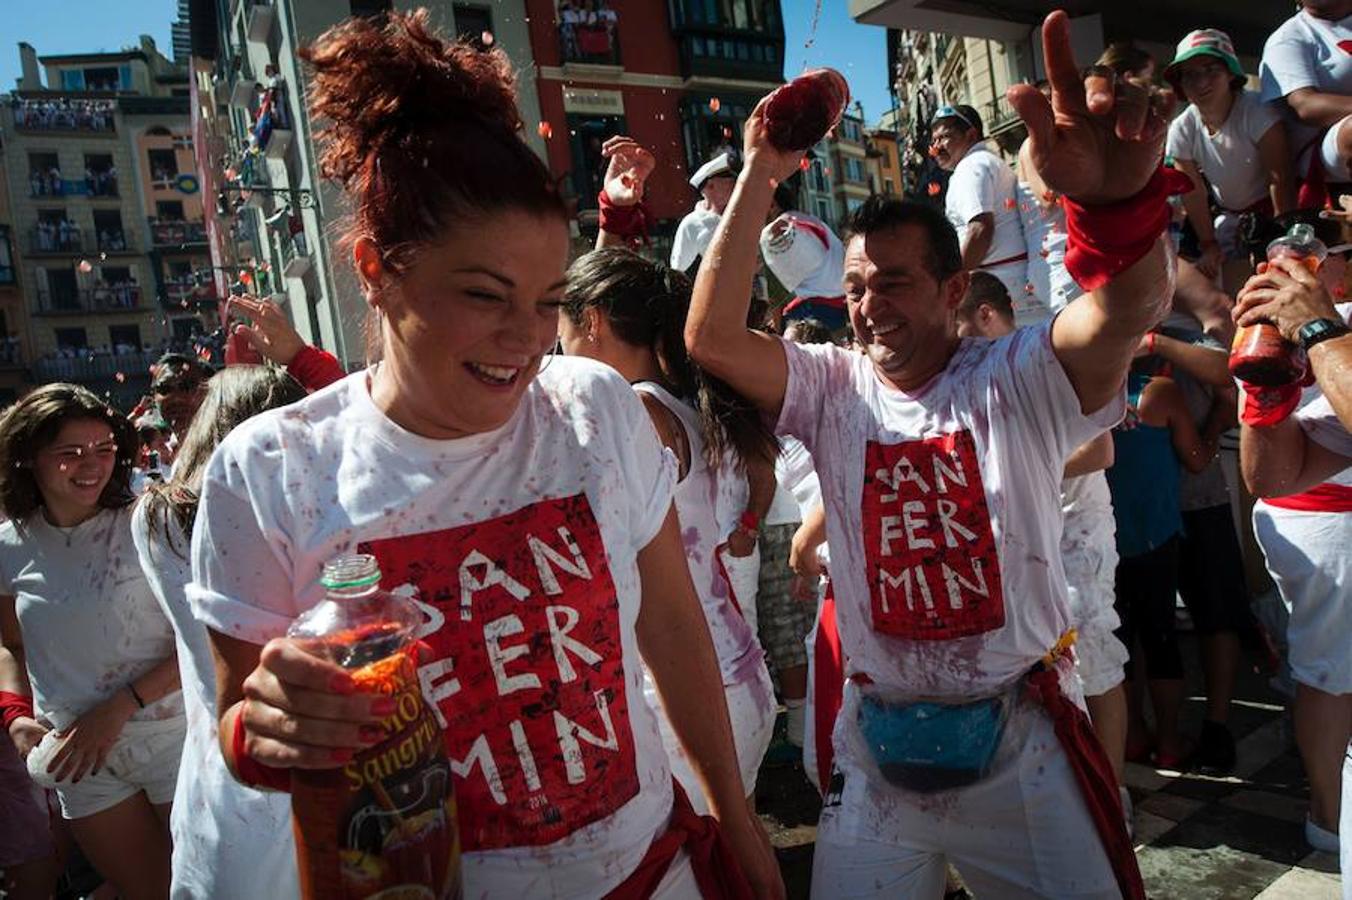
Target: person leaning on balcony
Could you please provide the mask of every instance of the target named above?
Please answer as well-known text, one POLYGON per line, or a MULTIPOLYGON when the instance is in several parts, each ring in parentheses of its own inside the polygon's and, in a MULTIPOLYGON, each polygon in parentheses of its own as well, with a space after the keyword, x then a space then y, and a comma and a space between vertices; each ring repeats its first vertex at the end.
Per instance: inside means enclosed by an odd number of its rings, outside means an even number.
POLYGON ((1046 317, 1045 299, 1030 295, 1026 289, 1028 255, 1017 207, 1017 179, 1012 168, 991 150, 985 139, 983 122, 973 106, 961 104, 940 106, 931 122, 932 152, 939 166, 951 173, 945 198, 945 215, 959 235, 963 268, 968 271, 983 270, 1000 279, 1014 300, 1017 324, 1028 324, 1046 317))

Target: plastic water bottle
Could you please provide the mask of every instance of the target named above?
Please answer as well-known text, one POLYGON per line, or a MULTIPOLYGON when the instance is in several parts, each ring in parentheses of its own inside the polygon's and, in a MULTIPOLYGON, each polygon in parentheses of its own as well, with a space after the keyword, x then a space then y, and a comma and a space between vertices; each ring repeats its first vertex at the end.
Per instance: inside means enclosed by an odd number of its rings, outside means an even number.
POLYGON ((297 619, 287 633, 311 653, 350 670, 358 691, 387 695, 395 700, 395 710, 382 723, 384 738, 336 769, 292 771, 292 804, 302 896, 308 899, 393 897, 444 900, 461 896, 458 834, 450 768, 446 756, 444 734, 432 709, 424 701, 417 676, 413 642, 423 614, 410 599, 381 590, 379 565, 372 555, 338 557, 325 565, 321 579, 328 596, 297 619))
MULTIPOLYGON (((1237 378, 1252 385, 1272 387, 1293 383, 1304 376, 1307 363, 1302 349, 1284 339, 1276 326, 1267 323, 1239 327, 1236 333, 1229 358, 1229 370, 1237 378)), ((1327 255, 1327 248, 1315 235, 1311 225, 1297 222, 1284 236, 1268 244, 1267 257, 1269 262, 1282 258, 1298 259, 1313 273, 1319 269, 1327 255)))

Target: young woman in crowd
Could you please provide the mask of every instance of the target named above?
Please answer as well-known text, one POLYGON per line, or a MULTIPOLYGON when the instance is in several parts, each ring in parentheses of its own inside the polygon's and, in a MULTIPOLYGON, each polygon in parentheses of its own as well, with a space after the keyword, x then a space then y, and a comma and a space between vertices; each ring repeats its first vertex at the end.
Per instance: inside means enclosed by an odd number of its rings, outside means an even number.
MULTIPOLYGON (((1206 278, 1217 279, 1226 260, 1247 261, 1248 253, 1239 240, 1239 216, 1247 211, 1270 217, 1295 209, 1296 191, 1292 160, 1285 127, 1276 106, 1262 102, 1258 93, 1245 89, 1246 80, 1228 35, 1214 28, 1190 32, 1180 41, 1174 60, 1164 69, 1164 77, 1189 104, 1170 126, 1167 148, 1175 166, 1190 176, 1196 187, 1183 198, 1184 208, 1199 240, 1201 253, 1194 264, 1206 278), (1207 184, 1213 191, 1221 212, 1213 222, 1207 184)), ((1236 289, 1249 272, 1243 269, 1228 279, 1236 289)))
POLYGON ((0 509, 9 520, 0 526, 0 700, 9 734, 37 784, 56 789, 63 815, 87 858, 124 898, 164 898, 168 892, 170 843, 167 825, 185 730, 172 628, 158 607, 136 560, 132 541, 129 481, 137 447, 133 425, 85 389, 66 383, 41 386, 11 407, 0 421, 0 509))
MULTIPOLYGON (((710 872, 716 857, 687 841, 723 840, 758 897, 784 896, 765 832, 746 806, 714 649, 691 581, 671 500, 676 473, 633 389, 611 370, 592 361, 546 356, 556 342, 568 244, 564 205, 546 168, 522 140, 506 54, 450 44, 430 30, 424 11, 338 25, 302 54, 312 64, 311 113, 327 121, 321 170, 345 186, 354 215, 349 234, 357 274, 372 315, 380 361, 296 404, 255 416, 226 437, 206 467, 194 533, 189 601, 209 631, 216 661, 221 747, 236 776, 258 768, 334 768, 378 736, 383 699, 353 691, 347 672, 281 637, 292 621, 324 595, 317 578, 325 561, 358 551, 376 556, 386 585, 416 588, 425 616, 421 678, 445 721, 448 756, 473 763, 456 780, 466 897, 709 896, 744 883, 733 867, 710 872), (703 828, 674 784, 655 716, 643 695, 645 665, 720 827, 703 828), (577 725, 565 736, 555 729, 558 716, 577 725), (522 740, 536 764, 524 771, 522 740), (556 638, 523 642, 518 633, 556 638)), ((255 826, 212 812, 213 825, 231 838, 255 826)), ((259 891, 272 891, 269 873, 257 872, 259 891)))
MULTIPOLYGON (((607 363, 638 391, 661 441, 679 461, 676 503, 688 565, 717 651, 746 798, 753 809, 756 775, 771 738, 775 714, 773 689, 756 632, 743 611, 747 600, 731 586, 722 558, 726 535, 740 524, 721 521, 733 507, 747 458, 774 459, 777 441, 759 415, 719 382, 712 382, 687 358, 683 335, 691 282, 683 275, 622 248, 597 250, 578 260, 569 270, 560 334, 563 352, 607 363)), ((691 795, 699 793, 696 777, 665 717, 659 720, 675 774, 691 795)), ((701 810, 701 799, 691 800, 701 810)))
POLYGON ((217 743, 216 700, 212 658, 207 630, 194 616, 185 595, 191 575, 189 547, 204 472, 212 451, 236 426, 260 412, 301 400, 307 393, 289 374, 263 366, 236 366, 217 373, 208 382, 203 403, 183 439, 173 477, 168 483, 154 486, 135 508, 131 531, 140 563, 155 597, 173 627, 182 682, 187 686, 183 699, 188 730, 180 769, 193 775, 179 779, 170 821, 173 849, 171 897, 246 897, 257 893, 259 872, 275 873, 279 880, 268 881, 268 890, 280 896, 296 894, 294 848, 275 839, 277 832, 290 829, 290 800, 283 794, 259 791, 238 784, 227 769, 217 743), (233 835, 216 824, 217 820, 250 823, 248 831, 233 835), (212 809, 216 818, 202 816, 203 809, 212 809))
POLYGON ((1116 633, 1130 654, 1126 667, 1128 686, 1127 760, 1141 761, 1153 754, 1154 763, 1162 768, 1176 768, 1184 762, 1188 750, 1179 731, 1179 715, 1183 698, 1183 663, 1174 625, 1174 611, 1178 580, 1179 539, 1183 526, 1179 502, 1179 465, 1194 473, 1201 470, 1213 457, 1227 418, 1218 404, 1200 434, 1173 379, 1161 374, 1155 357, 1144 357, 1136 362, 1128 379, 1128 403, 1137 410, 1137 425, 1113 430, 1114 464, 1106 471, 1117 525, 1116 605, 1122 624, 1116 633), (1156 727, 1152 741, 1145 726, 1141 685, 1134 675, 1137 653, 1142 655, 1156 727))

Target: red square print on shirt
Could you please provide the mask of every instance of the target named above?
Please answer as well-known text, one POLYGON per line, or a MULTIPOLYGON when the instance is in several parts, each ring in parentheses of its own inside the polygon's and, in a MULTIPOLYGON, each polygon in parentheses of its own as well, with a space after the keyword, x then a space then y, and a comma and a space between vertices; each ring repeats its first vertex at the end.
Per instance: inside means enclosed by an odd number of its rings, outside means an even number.
POLYGON ((999 563, 974 442, 969 431, 963 430, 932 438, 888 444, 869 441, 866 447, 862 516, 873 629, 886 635, 915 640, 945 640, 984 633, 1002 627, 1005 615, 999 563))
POLYGON ((637 794, 639 783, 626 699, 618 603, 599 528, 585 495, 539 502, 504 516, 466 526, 366 542, 360 549, 378 557, 385 587, 416 586, 426 620, 421 636, 433 649, 435 660, 423 659, 419 672, 424 692, 443 720, 460 816, 461 840, 466 852, 548 844, 609 815, 637 794))

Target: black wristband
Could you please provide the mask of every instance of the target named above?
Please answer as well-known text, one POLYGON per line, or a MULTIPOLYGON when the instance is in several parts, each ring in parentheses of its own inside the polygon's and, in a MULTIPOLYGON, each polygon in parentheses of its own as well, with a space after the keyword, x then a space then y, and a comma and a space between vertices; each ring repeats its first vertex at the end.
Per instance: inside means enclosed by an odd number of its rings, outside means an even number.
POLYGON ((147 705, 135 688, 134 683, 130 682, 125 686, 137 704, 139 708, 144 709, 147 705))
POLYGON ((1297 334, 1298 340, 1303 349, 1308 350, 1322 341, 1340 337, 1352 331, 1345 323, 1335 319, 1319 318, 1307 323, 1299 329, 1297 334))

